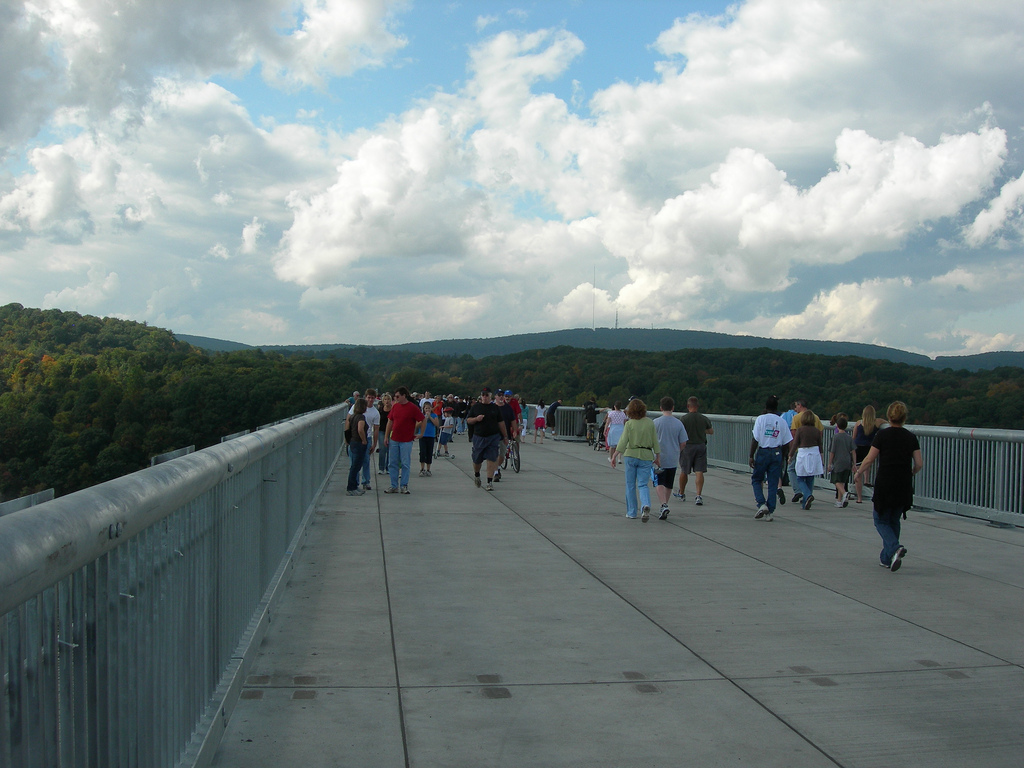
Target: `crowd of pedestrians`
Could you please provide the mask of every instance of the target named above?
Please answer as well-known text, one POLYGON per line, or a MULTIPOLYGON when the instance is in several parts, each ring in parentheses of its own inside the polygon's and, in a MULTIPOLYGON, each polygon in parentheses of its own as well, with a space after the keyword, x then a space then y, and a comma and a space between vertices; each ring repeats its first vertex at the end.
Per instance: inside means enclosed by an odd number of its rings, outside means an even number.
MULTIPOLYGON (((874 525, 883 542, 879 564, 896 572, 909 551, 900 542, 900 522, 913 502, 913 478, 924 466, 918 439, 905 426, 908 411, 902 402, 892 402, 882 420, 871 406, 866 407, 850 433, 848 416, 838 412, 829 421, 830 440, 823 439, 826 427, 804 399, 795 399, 790 409, 780 413, 778 397, 771 396, 754 422, 749 457, 756 520, 772 522, 779 506, 787 503, 785 485, 793 488, 792 502, 809 511, 815 501, 816 478, 827 476, 835 490, 834 508, 846 508, 852 499, 863 504, 865 478, 874 466, 876 475, 872 497, 874 525)), ((533 428, 533 441, 543 443, 545 434, 557 434, 559 399, 527 407, 524 399, 508 390, 483 388, 478 398, 434 397, 428 391, 419 396, 400 386, 377 401, 376 390, 353 394, 345 431, 351 463, 347 483, 347 494, 358 496, 372 489, 370 474, 374 453, 378 453, 378 474, 391 481, 384 494, 409 494, 413 443, 419 444, 420 477, 431 477, 434 457, 455 458, 450 446, 459 435, 469 435, 474 485, 491 493, 501 478, 500 468, 510 441, 518 442, 533 428)), ((651 483, 656 489, 660 520, 668 520, 672 497, 684 503, 690 475, 694 474, 694 506, 703 506, 708 439, 715 432, 696 397, 688 398, 684 415, 676 417, 673 397, 663 397, 657 418, 649 418, 646 404, 637 397, 600 410, 593 398, 583 407, 587 435, 596 429, 599 414, 605 415, 599 430, 612 468, 624 464, 626 518, 648 522, 652 512, 651 483)))

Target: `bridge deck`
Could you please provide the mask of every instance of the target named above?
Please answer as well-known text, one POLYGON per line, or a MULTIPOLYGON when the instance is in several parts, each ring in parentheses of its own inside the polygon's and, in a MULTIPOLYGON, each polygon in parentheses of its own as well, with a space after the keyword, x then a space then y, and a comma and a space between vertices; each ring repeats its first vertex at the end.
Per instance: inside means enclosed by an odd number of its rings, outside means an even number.
POLYGON ((345 495, 346 458, 337 468, 214 763, 218 768, 390 766, 765 766, 1014 766, 1024 762, 1024 532, 934 513, 912 512, 903 537, 910 555, 895 575, 875 564, 880 546, 867 503, 836 511, 825 497, 809 511, 781 506, 773 523, 755 521, 748 477, 727 471, 710 471, 701 508, 673 500, 671 517, 645 524, 624 518, 623 475, 583 444, 524 444, 523 473, 506 477, 492 494, 473 487, 468 445, 460 438, 453 461, 436 461, 432 478, 413 477, 410 496, 382 494, 385 482, 360 499, 345 495))

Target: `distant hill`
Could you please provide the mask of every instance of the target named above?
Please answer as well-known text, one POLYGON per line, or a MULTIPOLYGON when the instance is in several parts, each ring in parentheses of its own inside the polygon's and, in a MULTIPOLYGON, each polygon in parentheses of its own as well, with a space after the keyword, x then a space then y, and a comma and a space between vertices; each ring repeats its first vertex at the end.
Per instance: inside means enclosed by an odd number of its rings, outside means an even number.
POLYGON ((958 369, 965 369, 970 371, 989 370, 1001 367, 1024 367, 1024 352, 1009 351, 994 352, 963 356, 940 356, 930 363, 931 367, 939 369, 951 368, 958 369))
MULTIPOLYGON (((946 356, 935 359, 898 349, 863 343, 741 336, 705 331, 661 329, 609 328, 588 329, 583 328, 490 338, 453 339, 390 345, 322 344, 318 345, 261 345, 266 351, 323 353, 335 350, 351 350, 366 347, 383 350, 452 356, 470 355, 475 358, 506 355, 525 351, 565 346, 600 349, 625 349, 654 352, 687 349, 742 349, 765 348, 797 353, 836 356, 852 356, 918 365, 938 369, 988 370, 1003 366, 1024 367, 1024 352, 997 352, 966 356, 946 356)), ((251 347, 231 342, 179 334, 178 338, 201 348, 213 351, 232 351, 251 347)))
POLYGON ((237 342, 221 340, 207 337, 182 334, 174 334, 176 338, 195 347, 209 351, 216 352, 227 352, 244 350, 255 348, 251 346, 237 342))

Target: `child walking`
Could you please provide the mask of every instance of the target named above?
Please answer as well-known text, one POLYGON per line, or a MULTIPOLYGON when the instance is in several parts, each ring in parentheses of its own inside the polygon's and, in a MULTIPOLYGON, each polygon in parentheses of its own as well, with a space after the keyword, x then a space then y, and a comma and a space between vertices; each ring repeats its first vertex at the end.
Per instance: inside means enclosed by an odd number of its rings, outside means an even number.
POLYGON ((852 436, 846 431, 848 420, 844 414, 838 414, 835 424, 836 428, 829 454, 829 466, 830 478, 836 488, 837 494, 837 500, 834 505, 837 508, 846 508, 849 502, 848 486, 856 460, 856 448, 852 436))
POLYGON ((424 417, 422 424, 422 430, 419 440, 419 446, 421 469, 419 473, 420 477, 430 477, 434 445, 437 433, 438 419, 433 413, 431 402, 425 402, 422 406, 424 417))
POLYGON ((444 416, 439 438, 439 443, 438 456, 443 455, 445 458, 454 459, 454 454, 449 453, 449 443, 452 442, 456 424, 454 417, 454 409, 450 407, 444 408, 444 416))

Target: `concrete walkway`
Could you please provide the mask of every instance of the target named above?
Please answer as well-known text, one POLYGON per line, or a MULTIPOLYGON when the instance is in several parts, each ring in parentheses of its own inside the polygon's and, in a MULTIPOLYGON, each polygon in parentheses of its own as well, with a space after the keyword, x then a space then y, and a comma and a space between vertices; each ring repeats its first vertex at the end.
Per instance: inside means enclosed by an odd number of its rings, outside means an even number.
POLYGON ((841 766, 854 767, 1024 766, 1024 531, 934 513, 912 512, 903 530, 909 556, 897 574, 877 566, 880 545, 867 504, 836 510, 826 492, 809 512, 788 503, 770 523, 756 521, 748 475, 716 470, 709 473, 702 508, 673 499, 671 517, 646 523, 624 518, 623 473, 583 444, 524 444, 522 473, 508 473, 492 494, 474 487, 466 439, 458 439, 455 460, 436 460, 432 478, 412 477, 410 495, 383 495, 386 481, 361 498, 345 496, 346 458, 336 470, 213 765, 223 768, 574 766, 841 766))

